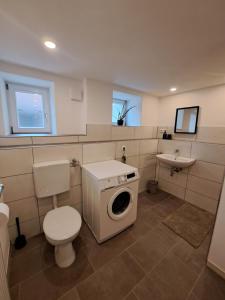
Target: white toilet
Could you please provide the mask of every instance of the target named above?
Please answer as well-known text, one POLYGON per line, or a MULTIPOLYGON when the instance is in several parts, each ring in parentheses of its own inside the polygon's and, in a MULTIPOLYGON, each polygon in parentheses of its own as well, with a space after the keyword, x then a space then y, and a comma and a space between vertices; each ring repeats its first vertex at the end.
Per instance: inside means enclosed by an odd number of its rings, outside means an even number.
POLYGON ((66 160, 61 161, 57 161, 38 163, 33 165, 35 188, 37 197, 40 198, 52 196, 53 198, 53 205, 54 209, 48 212, 44 219, 43 228, 47 241, 55 247, 55 257, 56 263, 59 267, 64 268, 70 266, 74 261, 76 257, 72 242, 78 236, 82 222, 79 212, 75 209, 69 206, 57 207, 57 200, 56 195, 67 191, 70 189, 70 163, 66 160))

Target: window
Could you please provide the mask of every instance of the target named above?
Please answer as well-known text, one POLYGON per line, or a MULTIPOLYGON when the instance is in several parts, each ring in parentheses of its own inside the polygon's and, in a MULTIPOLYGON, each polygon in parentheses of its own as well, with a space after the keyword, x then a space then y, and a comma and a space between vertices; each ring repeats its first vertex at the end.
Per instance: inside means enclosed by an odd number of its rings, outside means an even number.
POLYGON ((118 99, 113 99, 112 106, 112 122, 113 124, 117 124, 118 117, 120 113, 121 113, 125 106, 125 110, 127 106, 127 101, 118 99))
POLYGON ((137 95, 114 90, 112 94, 112 122, 115 126, 117 124, 118 116, 118 115, 123 109, 126 110, 128 109, 130 111, 126 114, 124 125, 127 126, 140 126, 141 122, 141 110, 142 100, 141 96, 137 95))
POLYGON ((51 133, 50 107, 50 102, 49 89, 47 88, 38 87, 13 83, 6 83, 7 90, 9 115, 10 122, 11 132, 15 134, 24 133, 51 133))

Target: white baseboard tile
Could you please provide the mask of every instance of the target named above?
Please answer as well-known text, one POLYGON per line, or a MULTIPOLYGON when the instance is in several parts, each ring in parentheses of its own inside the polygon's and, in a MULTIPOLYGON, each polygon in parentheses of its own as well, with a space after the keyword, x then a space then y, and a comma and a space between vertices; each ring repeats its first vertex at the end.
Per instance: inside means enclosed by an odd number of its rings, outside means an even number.
POLYGON ((218 266, 208 260, 207 262, 207 266, 221 277, 224 279, 225 279, 225 271, 221 270, 218 266))

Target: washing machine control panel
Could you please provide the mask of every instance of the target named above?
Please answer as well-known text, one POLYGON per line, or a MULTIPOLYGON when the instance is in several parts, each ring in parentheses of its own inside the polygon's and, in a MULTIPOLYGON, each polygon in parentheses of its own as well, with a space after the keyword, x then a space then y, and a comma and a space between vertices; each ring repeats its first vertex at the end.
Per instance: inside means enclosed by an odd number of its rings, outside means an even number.
POLYGON ((132 172, 132 173, 116 176, 117 177, 106 178, 102 180, 101 179, 100 185, 100 189, 102 190, 107 189, 124 184, 135 180, 139 178, 138 172, 132 172))

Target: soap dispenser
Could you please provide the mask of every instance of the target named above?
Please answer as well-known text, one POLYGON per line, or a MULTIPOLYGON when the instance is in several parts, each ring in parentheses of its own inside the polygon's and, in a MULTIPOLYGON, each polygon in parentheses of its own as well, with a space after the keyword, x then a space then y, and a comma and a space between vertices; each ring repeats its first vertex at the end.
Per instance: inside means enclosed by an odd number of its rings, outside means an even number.
POLYGON ((163 139, 167 139, 167 134, 166 129, 163 133, 163 139))

